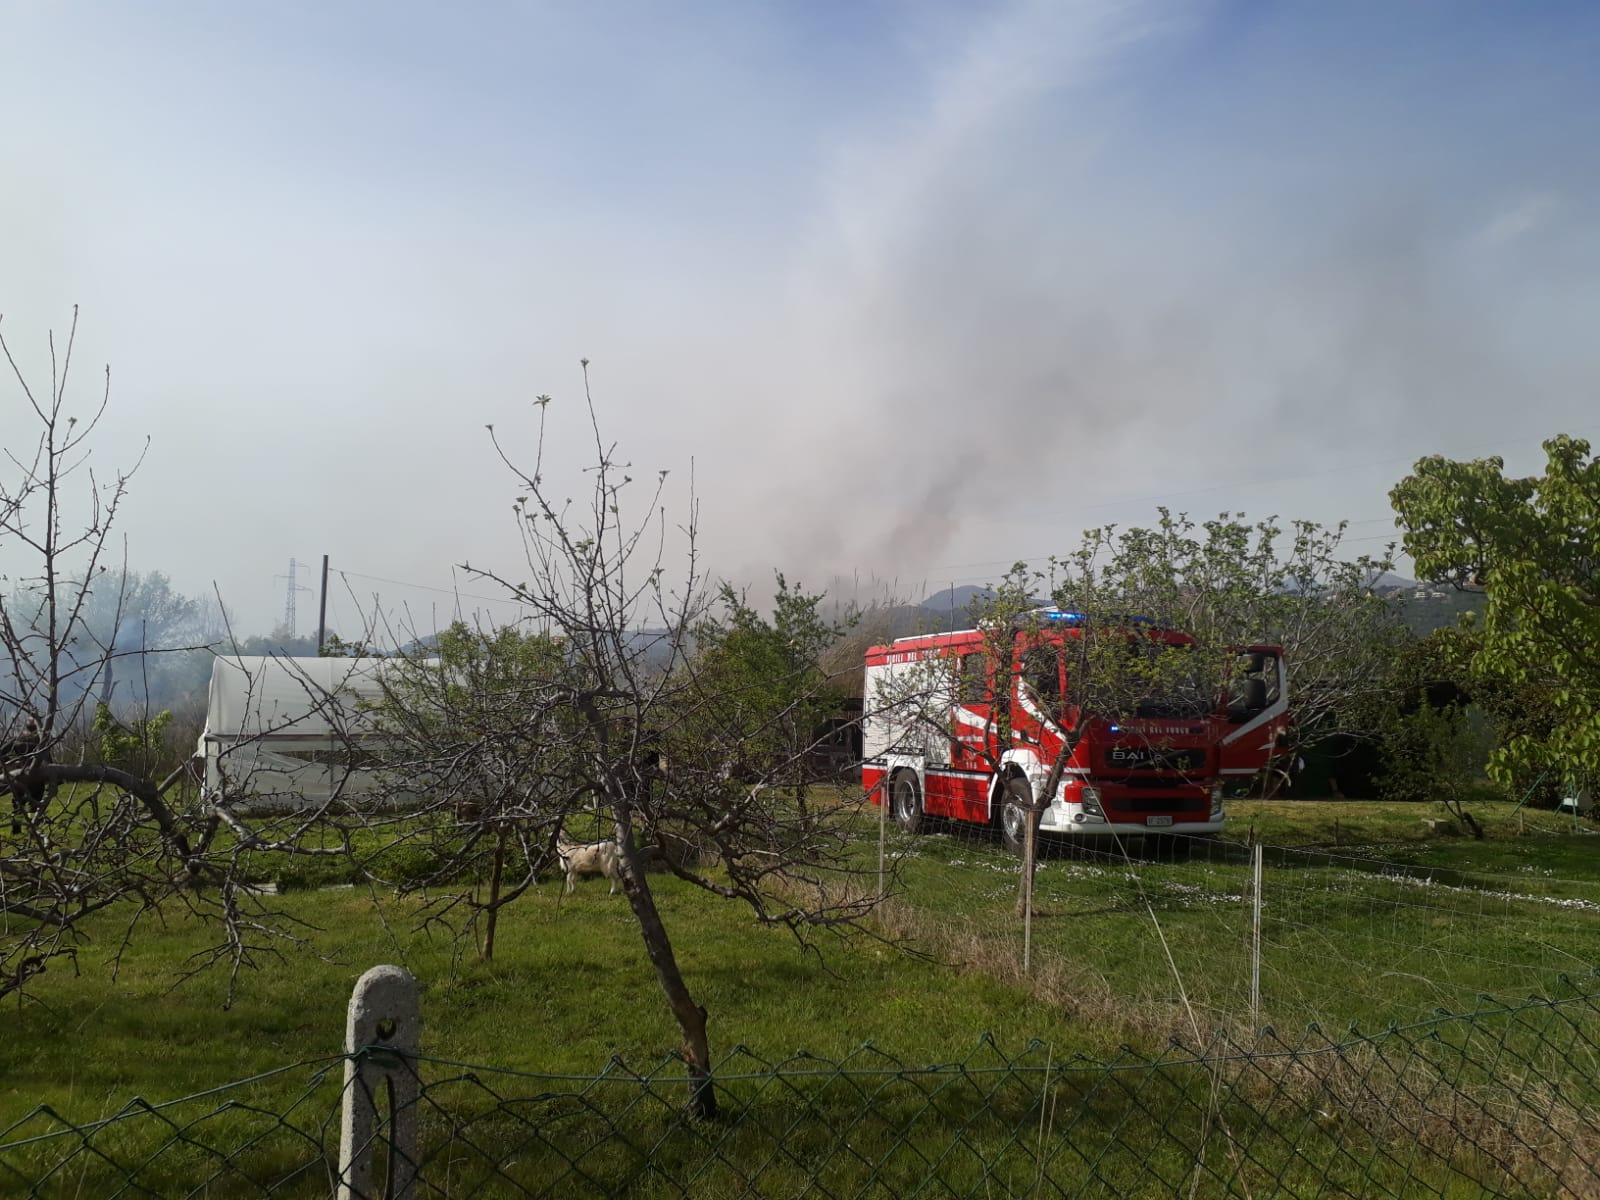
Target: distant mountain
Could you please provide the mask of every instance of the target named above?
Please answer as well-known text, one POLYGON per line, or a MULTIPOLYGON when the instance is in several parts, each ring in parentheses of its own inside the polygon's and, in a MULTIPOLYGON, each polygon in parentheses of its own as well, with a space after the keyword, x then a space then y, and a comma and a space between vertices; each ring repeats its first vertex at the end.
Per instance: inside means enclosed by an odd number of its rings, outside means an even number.
POLYGON ((1390 572, 1383 572, 1372 585, 1374 591, 1382 592, 1414 589, 1419 586, 1417 581, 1405 578, 1390 572))
POLYGON ((1391 600, 1404 624, 1416 635, 1425 636, 1437 629, 1457 627, 1466 614, 1482 615, 1486 598, 1480 593, 1469 592, 1435 584, 1418 586, 1417 590, 1403 589, 1391 593, 1391 600))
MULTIPOLYGON (((1380 594, 1391 594, 1417 588, 1419 584, 1415 581, 1390 572, 1382 572, 1366 584, 1373 591, 1380 594)), ((1296 593, 1300 591, 1300 584, 1296 579, 1285 578, 1280 585, 1280 590, 1285 593, 1296 593)), ((1328 590, 1329 585, 1325 582, 1314 587, 1313 591, 1320 592, 1328 590)))
POLYGON ((900 638, 971 628, 973 623, 965 609, 953 610, 947 606, 941 612, 925 604, 876 605, 863 611, 852 628, 822 655, 822 666, 835 683, 844 686, 847 695, 861 696, 863 658, 868 648, 900 638))
MULTIPOLYGON (((929 596, 922 601, 920 607, 948 619, 953 616, 959 616, 963 624, 952 627, 962 627, 971 618, 973 609, 986 603, 994 598, 995 592, 990 588, 973 585, 962 585, 945 589, 929 596)), ((1031 602, 1042 607, 1050 602, 1043 599, 1035 599, 1031 602)))
POLYGON ((921 601, 920 607, 938 613, 965 613, 969 607, 975 603, 983 603, 993 598, 994 592, 989 588, 973 585, 964 585, 957 587, 951 587, 935 593, 921 601))
POLYGON ((871 631, 877 639, 883 640, 925 633, 945 632, 970 627, 971 621, 966 609, 934 608, 924 604, 907 604, 871 609, 864 613, 858 627, 871 631))

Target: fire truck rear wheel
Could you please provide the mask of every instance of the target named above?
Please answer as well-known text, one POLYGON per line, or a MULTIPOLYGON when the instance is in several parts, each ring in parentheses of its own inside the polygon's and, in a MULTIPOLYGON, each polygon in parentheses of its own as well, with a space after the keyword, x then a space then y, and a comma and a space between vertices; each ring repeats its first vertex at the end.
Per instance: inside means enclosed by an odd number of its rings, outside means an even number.
POLYGON ((1026 779, 1015 777, 1007 781, 1002 796, 1000 819, 1000 830, 1001 840, 1006 849, 1020 856, 1025 852, 1028 821, 1033 820, 1037 829, 1039 815, 1030 811, 1033 804, 1032 788, 1026 779))
POLYGON ((915 834, 921 831, 924 823, 924 813, 922 801, 915 774, 910 771, 903 771, 895 777, 891 792, 891 811, 897 825, 907 834, 915 834))

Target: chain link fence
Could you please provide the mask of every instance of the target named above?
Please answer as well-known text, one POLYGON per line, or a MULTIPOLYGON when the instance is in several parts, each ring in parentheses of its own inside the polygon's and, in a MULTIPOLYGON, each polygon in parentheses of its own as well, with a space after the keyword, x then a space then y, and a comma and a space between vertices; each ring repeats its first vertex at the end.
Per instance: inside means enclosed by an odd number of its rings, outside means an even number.
POLYGON ((837 1061, 803 1054, 771 1062, 740 1046, 715 1065, 722 1117, 709 1123, 686 1119, 687 1074, 675 1060, 640 1074, 616 1060, 594 1077, 539 1075, 450 1061, 384 1044, 360 1045, 350 1056, 305 1062, 166 1104, 133 1101, 115 1115, 83 1124, 42 1108, 0 1133, 0 1194, 34 1196, 228 1196, 719 1197, 1597 1196, 1600 1181, 1600 977, 1588 977, 1514 1005, 1483 999, 1474 1009, 1376 1033, 1265 1030, 1247 1043, 1222 1032, 1198 1046, 1175 1040, 1153 1057, 1129 1048, 1107 1061, 1057 1057, 1036 1042, 1010 1052, 987 1035, 958 1061, 927 1066, 901 1062, 868 1044, 837 1061), (340 1146, 340 1109, 370 1112, 357 1145, 340 1146))

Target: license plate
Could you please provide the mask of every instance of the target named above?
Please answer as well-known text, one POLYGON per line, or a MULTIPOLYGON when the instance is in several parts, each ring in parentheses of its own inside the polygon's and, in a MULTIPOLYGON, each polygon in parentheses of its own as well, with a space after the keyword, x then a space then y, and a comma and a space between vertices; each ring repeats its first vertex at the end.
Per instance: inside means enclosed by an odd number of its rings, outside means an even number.
POLYGON ((1151 815, 1146 818, 1146 825, 1152 827, 1158 827, 1171 826, 1173 823, 1173 817, 1169 815, 1151 815))

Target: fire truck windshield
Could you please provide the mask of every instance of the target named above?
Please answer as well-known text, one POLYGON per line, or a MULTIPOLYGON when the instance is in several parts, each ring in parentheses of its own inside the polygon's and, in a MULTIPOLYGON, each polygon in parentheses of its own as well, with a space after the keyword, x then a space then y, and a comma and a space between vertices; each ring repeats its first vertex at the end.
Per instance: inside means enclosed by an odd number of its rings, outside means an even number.
POLYGON ((1208 715, 1215 706, 1215 688, 1208 687, 1189 644, 1141 640, 1130 642, 1129 653, 1136 663, 1133 678, 1148 685, 1148 691, 1133 704, 1134 715, 1141 717, 1190 718, 1208 715))

